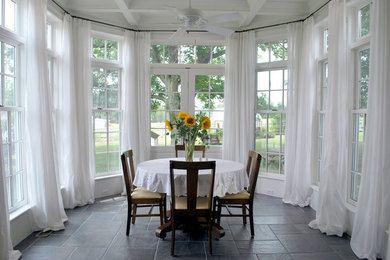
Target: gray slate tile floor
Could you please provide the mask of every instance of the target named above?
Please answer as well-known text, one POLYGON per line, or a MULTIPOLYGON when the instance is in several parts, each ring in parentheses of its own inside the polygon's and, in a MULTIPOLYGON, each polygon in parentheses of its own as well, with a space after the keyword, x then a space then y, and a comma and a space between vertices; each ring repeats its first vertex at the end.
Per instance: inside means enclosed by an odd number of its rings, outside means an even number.
MULTIPOLYGON (((242 223, 242 218, 221 218, 221 225, 225 228, 226 235, 221 240, 213 240, 213 255, 208 254, 207 233, 195 234, 190 234, 180 231, 176 232, 175 259, 193 259, 288 260, 349 260, 358 259, 353 253, 349 244, 349 237, 328 237, 317 230, 310 229, 307 224, 315 217, 315 211, 308 207, 302 208, 284 204, 281 199, 263 195, 256 195, 255 200, 254 218, 255 226, 255 237, 251 238, 249 230, 249 222, 245 227, 242 223)), ((97 200, 94 204, 67 211, 69 221, 65 224, 66 230, 54 232, 50 236, 43 238, 35 238, 35 232, 15 247, 23 252, 22 259, 129 259, 153 260, 158 259, 171 259, 170 252, 170 232, 164 240, 156 238, 154 232, 159 223, 159 217, 138 218, 135 225, 131 225, 131 235, 126 238, 125 231, 127 212, 126 196, 113 196, 97 200)))

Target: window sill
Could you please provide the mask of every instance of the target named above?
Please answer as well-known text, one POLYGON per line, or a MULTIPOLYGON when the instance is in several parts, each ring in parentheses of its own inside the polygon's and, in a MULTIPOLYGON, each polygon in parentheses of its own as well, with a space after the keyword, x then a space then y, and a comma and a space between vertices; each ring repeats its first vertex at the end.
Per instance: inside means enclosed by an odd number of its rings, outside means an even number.
POLYGON ((355 206, 353 205, 348 202, 346 202, 345 205, 348 211, 353 212, 351 213, 356 213, 357 211, 357 206, 355 206))
POLYGON ((16 210, 11 213, 10 214, 10 221, 11 221, 17 218, 26 212, 31 209, 31 205, 29 204, 27 204, 23 206, 16 210))
POLYGON ((96 177, 95 176, 95 181, 100 180, 108 179, 112 178, 121 177, 122 175, 122 173, 114 173, 116 174, 107 175, 96 177))
POLYGON ((311 185, 311 188, 315 191, 319 192, 319 186, 317 185, 311 185))

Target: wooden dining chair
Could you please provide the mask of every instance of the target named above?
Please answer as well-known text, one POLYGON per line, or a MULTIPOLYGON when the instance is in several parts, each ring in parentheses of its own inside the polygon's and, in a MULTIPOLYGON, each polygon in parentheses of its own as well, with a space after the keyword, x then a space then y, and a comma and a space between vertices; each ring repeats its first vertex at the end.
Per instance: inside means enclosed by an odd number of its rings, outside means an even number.
MULTIPOLYGON (((201 151, 202 153, 202 158, 205 158, 205 152, 206 148, 205 145, 195 145, 194 150, 195 151, 201 151)), ((178 158, 178 151, 185 151, 185 145, 175 145, 175 157, 178 158)))
POLYGON ((130 231, 130 220, 132 217, 132 224, 135 224, 136 217, 160 216, 160 224, 163 225, 166 209, 166 193, 161 193, 151 192, 144 188, 134 186, 133 182, 135 175, 133 157, 133 150, 128 150, 121 155, 121 159, 125 183, 127 195, 128 206, 126 235, 128 236, 130 231), (137 214, 137 207, 150 207, 149 213, 145 214, 137 214), (159 206, 159 214, 152 214, 153 208, 155 206, 159 206))
POLYGON ((206 227, 208 231, 209 251, 212 255, 212 227, 213 229, 212 209, 213 196, 216 161, 196 162, 170 161, 170 162, 170 174, 171 196, 171 228, 172 232, 171 245, 171 255, 174 255, 175 235, 175 231, 177 224, 184 219, 188 224, 188 220, 194 221, 190 223, 198 223, 195 221, 199 218, 205 218, 207 223, 203 223, 202 227, 206 227), (183 197, 175 196, 174 170, 186 170, 187 190, 187 196, 183 197), (207 170, 207 169, 211 170, 210 180, 209 197, 198 197, 198 182, 199 170, 207 170))
POLYGON ((253 204, 257 180, 262 157, 258 153, 253 151, 249 151, 247 164, 246 171, 248 175, 249 179, 249 187, 245 189, 241 192, 237 194, 227 194, 222 197, 215 197, 214 206, 214 213, 217 206, 218 210, 216 213, 217 220, 217 224, 219 225, 221 216, 232 217, 243 217, 243 224, 246 225, 247 221, 247 216, 249 215, 250 223, 251 236, 254 236, 253 209, 253 204), (233 214, 228 208, 242 208, 242 214, 233 214), (222 207, 226 208, 229 214, 221 214, 222 207), (249 214, 247 214, 247 209, 249 214))

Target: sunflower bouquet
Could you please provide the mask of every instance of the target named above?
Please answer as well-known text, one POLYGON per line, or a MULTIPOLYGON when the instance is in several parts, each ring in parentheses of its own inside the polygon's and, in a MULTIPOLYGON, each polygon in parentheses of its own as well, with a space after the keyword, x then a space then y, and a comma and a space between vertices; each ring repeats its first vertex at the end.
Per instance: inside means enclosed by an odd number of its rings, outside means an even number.
POLYGON ((177 117, 170 121, 166 120, 166 125, 168 129, 171 133, 171 137, 175 140, 176 145, 180 139, 184 142, 186 151, 186 160, 191 162, 195 143, 198 137, 203 144, 208 144, 208 131, 211 123, 209 118, 202 111, 194 116, 189 115, 187 112, 179 112, 177 117))

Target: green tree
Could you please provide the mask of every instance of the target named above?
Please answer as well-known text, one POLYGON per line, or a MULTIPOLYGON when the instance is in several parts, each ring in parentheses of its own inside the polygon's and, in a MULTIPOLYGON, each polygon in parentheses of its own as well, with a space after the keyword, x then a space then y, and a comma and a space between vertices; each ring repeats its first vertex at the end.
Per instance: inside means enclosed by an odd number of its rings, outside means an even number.
MULTIPOLYGON (((182 62, 186 64, 190 64, 195 62, 195 51, 197 63, 208 64, 212 62, 224 62, 225 48, 222 46, 196 46, 196 52, 195 50, 195 46, 173 46, 169 45, 165 46, 159 45, 152 45, 151 48, 150 59, 152 63, 172 63, 177 64, 179 61, 179 54, 182 59, 182 62)), ((151 110, 159 110, 163 109, 166 111, 180 109, 180 97, 178 93, 181 78, 176 75, 154 75, 151 80, 151 110)), ((210 83, 211 92, 219 92, 223 93, 224 85, 223 79, 220 77, 198 76, 196 80, 197 92, 208 92, 210 83)), ((205 93, 197 96, 204 103, 204 108, 214 108, 214 100, 216 99, 223 100, 223 94, 212 94, 209 100, 209 95, 205 93)), ((171 113, 170 117, 175 116, 171 113)))

